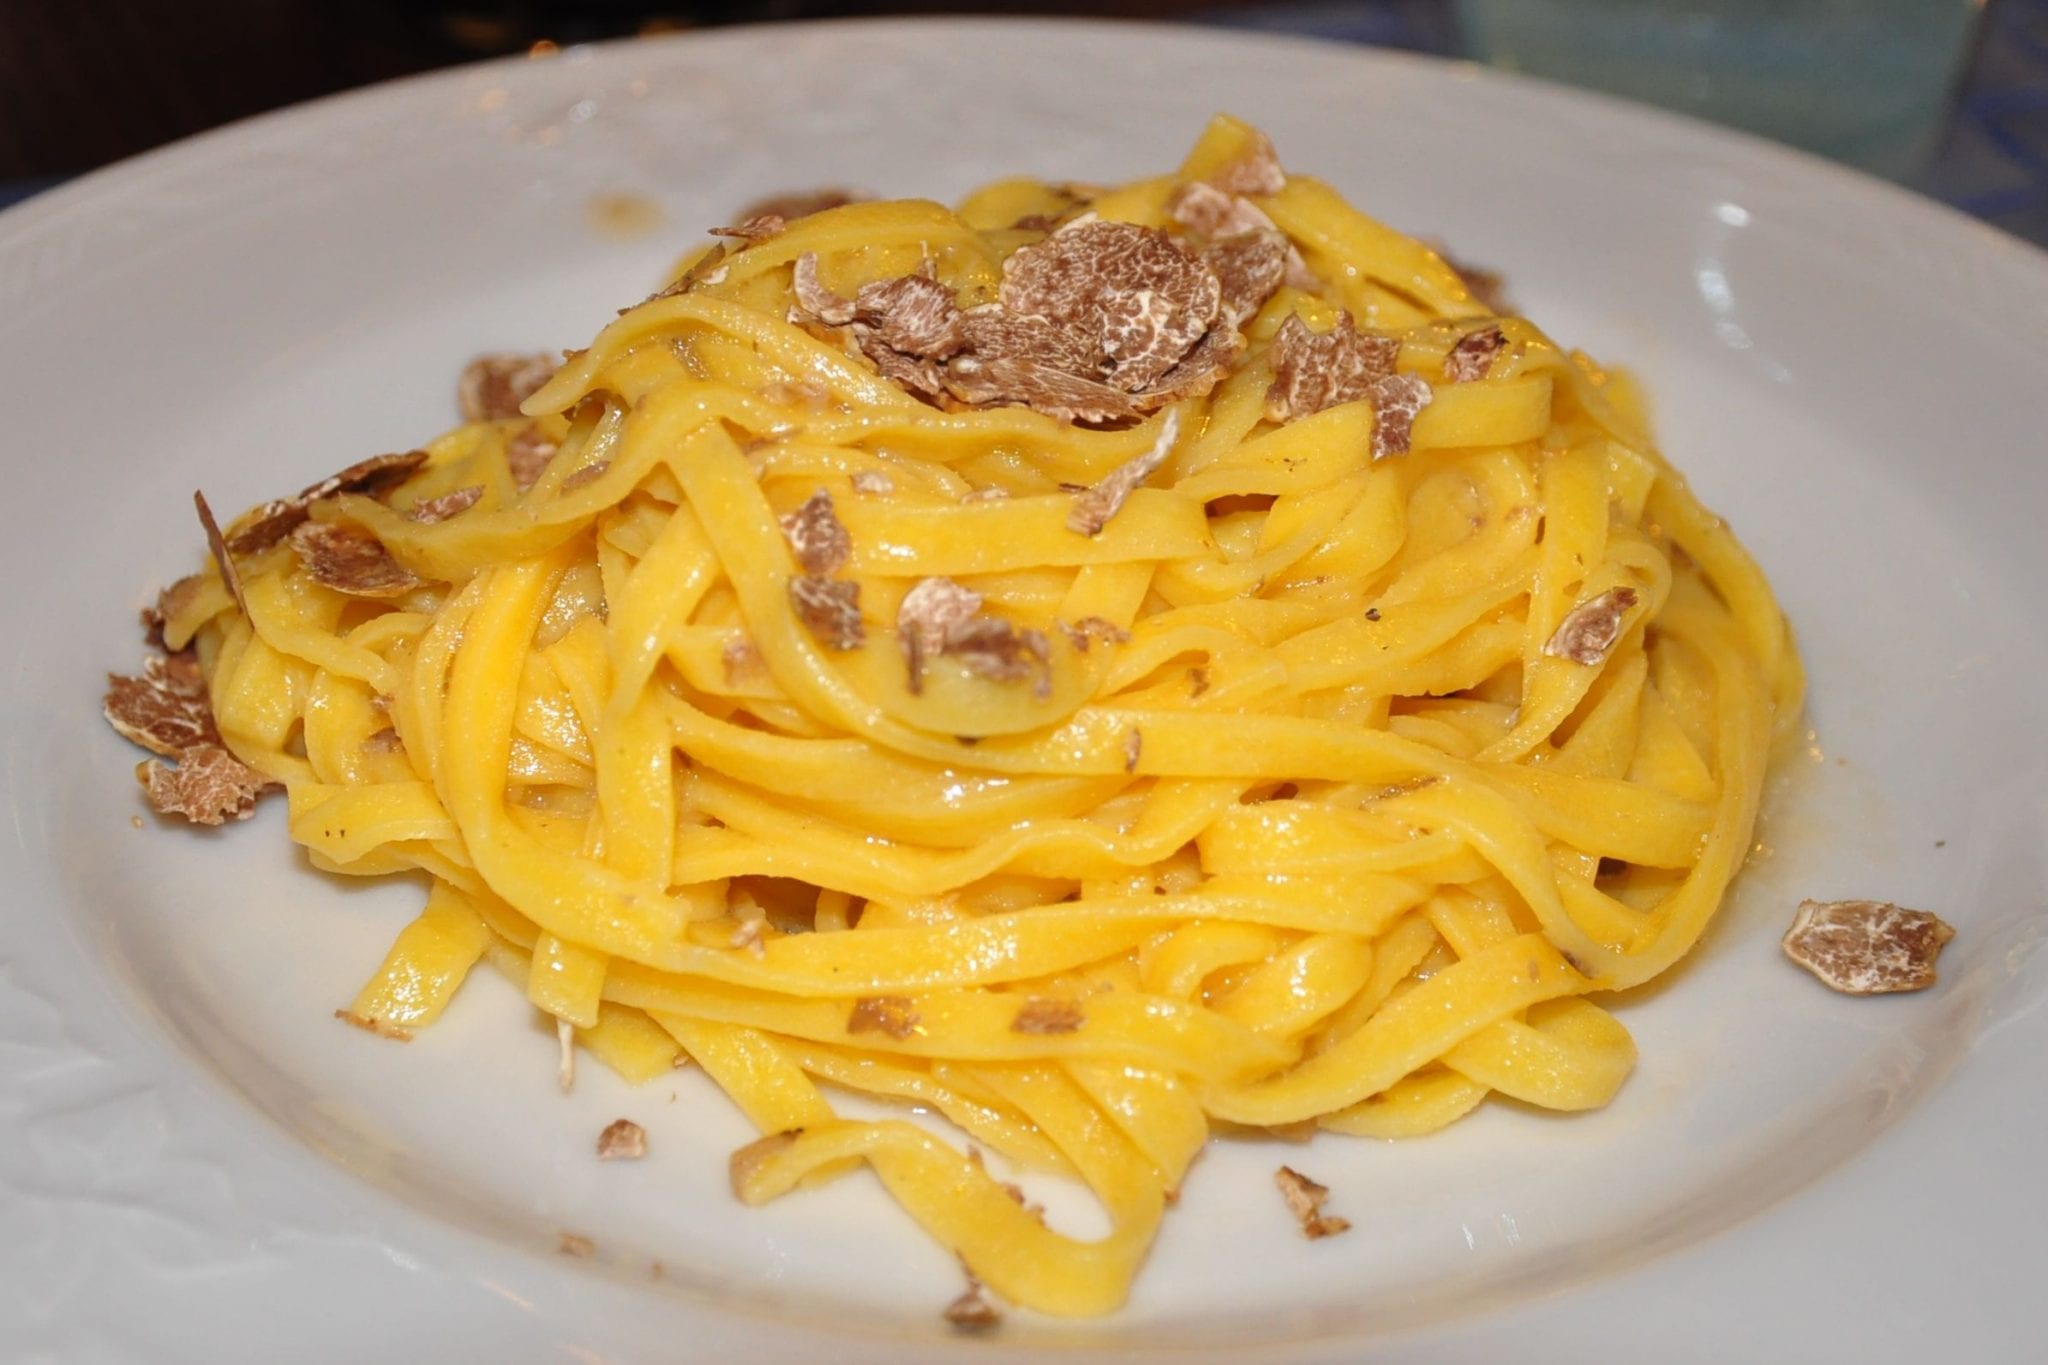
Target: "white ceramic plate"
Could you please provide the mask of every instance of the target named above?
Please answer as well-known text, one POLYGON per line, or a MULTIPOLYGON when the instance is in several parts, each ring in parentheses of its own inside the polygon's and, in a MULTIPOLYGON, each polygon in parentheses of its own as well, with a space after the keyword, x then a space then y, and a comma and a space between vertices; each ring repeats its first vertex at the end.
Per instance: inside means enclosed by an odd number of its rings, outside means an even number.
POLYGON ((2048 960, 2036 955, 2048 882, 2048 640, 2043 603, 2048 258, 1926 203, 1795 155, 1638 110, 1444 64, 1299 43, 1149 27, 926 22, 725 32, 460 70, 265 118, 96 175, 0 217, 0 343, 7 403, 5 813, 0 971, 0 1343, 11 1360, 867 1358, 914 1361, 960 1349, 936 1321, 958 1273, 863 1177, 746 1212, 724 1190, 724 1155, 748 1134, 697 1075, 631 1093, 590 1067, 572 1099, 553 1093, 550 1048, 510 990, 480 977, 444 1023, 403 1049, 332 1022, 419 896, 321 879, 288 848, 277 810, 216 835, 134 826, 133 753, 96 719, 100 673, 135 664, 134 608, 196 556, 189 490, 234 508, 447 425, 455 367, 478 349, 577 345, 705 228, 757 193, 831 182, 946 198, 997 172, 1112 181, 1169 166, 1219 106, 1267 126, 1291 164, 1326 175, 1372 212, 1507 271, 1515 297, 1558 337, 1638 367, 1654 389, 1667 448, 1767 566, 1803 636, 1820 757, 1802 761, 1726 918, 1675 982, 1625 1006, 1643 1062, 1609 1111, 1557 1120, 1499 1107, 1424 1143, 1211 1144, 1124 1314, 1078 1326, 1012 1315, 1000 1343, 1181 1357, 1807 1359, 2033 1356, 2043 1327, 2048 960), (1938 909, 1960 927, 1933 993, 1868 1001, 1834 997, 1780 959, 1775 939, 1799 896, 1875 896, 1938 909), (1277 1158, 1324 1179, 1354 1233, 1313 1245, 1296 1236, 1268 1181, 1277 1158), (598 1166, 590 1137, 620 1113, 650 1129, 649 1161, 598 1166), (602 195, 644 196, 667 220, 634 236, 592 206, 602 195), (556 1254, 560 1230, 596 1240, 590 1261, 556 1254))

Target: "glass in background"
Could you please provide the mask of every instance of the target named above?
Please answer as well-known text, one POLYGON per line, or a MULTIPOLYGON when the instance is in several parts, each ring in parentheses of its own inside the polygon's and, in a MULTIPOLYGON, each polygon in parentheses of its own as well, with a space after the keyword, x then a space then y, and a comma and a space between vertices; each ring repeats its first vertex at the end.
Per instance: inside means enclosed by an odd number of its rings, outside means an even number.
POLYGON ((1771 137, 1892 178, 1907 178, 1921 167, 1937 141, 1979 17, 1983 0, 1457 0, 1456 10, 1469 54, 1492 65, 1644 101, 1771 137))

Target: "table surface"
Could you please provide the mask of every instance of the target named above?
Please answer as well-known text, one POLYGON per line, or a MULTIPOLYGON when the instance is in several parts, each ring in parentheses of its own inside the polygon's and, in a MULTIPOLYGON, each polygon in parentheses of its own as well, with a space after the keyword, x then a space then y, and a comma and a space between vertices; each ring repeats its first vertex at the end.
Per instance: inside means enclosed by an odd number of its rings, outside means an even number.
MULTIPOLYGON (((2048 0, 1992 0, 1940 146, 1923 169, 1905 184, 2035 244, 2048 246, 2048 0)), ((1446 5, 1437 0, 1278 0, 1178 13, 1181 20, 1302 35, 1456 56, 1458 38, 1446 5)), ((61 181, 62 177, 0 181, 0 208, 19 202, 61 181)))

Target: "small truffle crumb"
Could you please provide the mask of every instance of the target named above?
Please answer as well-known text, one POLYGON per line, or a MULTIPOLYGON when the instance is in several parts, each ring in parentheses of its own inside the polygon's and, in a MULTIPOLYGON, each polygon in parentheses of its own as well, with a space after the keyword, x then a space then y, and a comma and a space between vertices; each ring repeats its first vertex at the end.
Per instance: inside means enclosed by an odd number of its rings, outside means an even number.
POLYGON ((1484 378, 1490 370, 1496 356, 1505 344, 1504 334, 1498 325, 1490 325, 1461 337, 1448 354, 1444 367, 1446 380, 1454 383, 1473 382, 1484 378))
POLYGON ((895 493, 895 482, 887 472, 878 470, 859 470, 852 474, 850 482, 854 491, 865 495, 880 496, 887 496, 895 493))
POLYGON ((1127 774, 1135 774, 1142 752, 1142 733, 1138 728, 1134 727, 1127 731, 1123 745, 1124 757, 1124 769, 1127 774))
POLYGON ((1024 1034, 1037 1035, 1065 1034, 1077 1031, 1086 1020, 1080 1004, 1069 1000, 1040 997, 1033 997, 1021 1008, 1011 1023, 1011 1031, 1024 1034))
POLYGON ((561 1254, 581 1259, 590 1257, 595 1254, 596 1247, 593 1240, 583 1235, 563 1231, 557 1233, 558 1249, 561 1254))
POLYGON ((787 223, 783 215, 773 212, 764 212, 751 215, 736 225, 720 226, 709 229, 709 235, 739 239, 751 244, 778 235, 786 229, 787 223))
POLYGON ((545 353, 522 354, 496 353, 479 356, 464 368, 458 384, 458 402, 464 419, 471 422, 501 420, 517 417, 525 400, 547 383, 556 372, 557 362, 545 353))
POLYGON ((721 662, 726 683, 731 686, 742 675, 760 664, 761 658, 757 646, 742 633, 728 640, 721 651, 721 662))
POLYGON ((1118 645, 1128 643, 1131 637, 1127 630, 1100 616, 1088 616, 1080 619, 1065 627, 1065 632, 1076 651, 1086 653, 1095 641, 1118 645))
POLYGON ((570 493, 595 482, 609 472, 610 460, 597 460, 582 466, 569 473, 560 483, 558 491, 563 494, 570 493))
POLYGON ((1954 928, 1933 914, 1875 901, 1804 902, 1799 906, 1793 923, 1781 942, 1787 956, 1835 991, 1857 995, 1918 991, 1937 984, 1936 962, 1943 948, 1954 936, 1954 928))
POLYGON ((919 1017, 910 998, 901 996, 875 996, 857 999, 850 1010, 846 1027, 848 1034, 880 1032, 899 1040, 908 1037, 918 1029, 919 1017))
POLYGON ((1328 1188, 1287 1166, 1282 1166, 1275 1172, 1275 1181, 1289 1209, 1299 1221, 1303 1235, 1312 1241, 1343 1232, 1351 1226, 1347 1219, 1321 1214, 1320 1209, 1329 1196, 1328 1188))
POLYGON ((378 1018, 366 1017, 345 1009, 338 1009, 333 1012, 335 1018, 354 1027, 387 1039, 402 1042, 410 1042, 412 1038, 411 1031, 378 1018))
POLYGON ((946 1321, 961 1332, 978 1333, 993 1330, 1001 1323, 1001 1314, 985 1295, 983 1286, 970 1274, 967 1289, 946 1307, 943 1315, 946 1321))
POLYGON ((804 572, 811 575, 830 575, 845 565, 851 556, 852 544, 847 528, 837 519, 831 494, 821 487, 794 512, 780 518, 782 531, 804 572))
POLYGON ((646 1151, 645 1131, 640 1125, 626 1118, 618 1118, 605 1127, 597 1138, 596 1153, 599 1160, 635 1160, 644 1158, 646 1151))
POLYGON ((531 487, 542 475, 558 450, 557 444, 545 436, 537 425, 529 424, 513 435, 506 445, 506 465, 516 486, 523 491, 531 487))
POLYGON ((991 617, 974 617, 948 630, 943 653, 959 659, 974 674, 998 682, 1016 681, 1029 677, 1034 678, 1034 695, 1042 700, 1051 696, 1050 646, 1043 632, 1028 628, 1019 630, 1008 621, 991 617))
POLYGON ((848 650, 859 647, 864 639, 864 627, 859 611, 860 585, 856 582, 811 575, 790 578, 788 592, 796 614, 814 636, 831 649, 848 650))
POLYGON ((1210 686, 1209 668, 1205 665, 1198 665, 1187 668, 1187 676, 1189 683, 1189 694, 1191 699, 1199 698, 1206 693, 1210 686))
POLYGON ((1636 605, 1639 597, 1632 588, 1618 586, 1575 606, 1563 619, 1544 647, 1545 654, 1593 667, 1603 662, 1619 638, 1625 613, 1636 605))

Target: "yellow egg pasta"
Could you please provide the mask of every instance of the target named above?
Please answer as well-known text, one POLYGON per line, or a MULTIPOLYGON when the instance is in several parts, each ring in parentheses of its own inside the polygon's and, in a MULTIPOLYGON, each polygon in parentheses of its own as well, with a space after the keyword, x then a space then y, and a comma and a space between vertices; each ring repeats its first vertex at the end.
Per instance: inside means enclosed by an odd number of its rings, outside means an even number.
POLYGON ((224 746, 288 794, 290 833, 320 869, 369 877, 424 869, 434 890, 349 1010, 391 1030, 430 1026, 479 960, 503 970, 581 1047, 637 1081, 694 1060, 764 1135, 733 1158, 734 1192, 754 1204, 866 1164, 911 1217, 1002 1299, 1052 1315, 1116 1310, 1214 1125, 1406 1139, 1450 1124, 1496 1095, 1560 1111, 1600 1108, 1625 1082, 1635 1047, 1597 998, 1667 972, 1701 936, 1744 860, 1774 743, 1796 725, 1803 681, 1790 634, 1756 565, 1656 450, 1633 387, 1472 296, 1446 261, 1303 175, 1240 175, 1258 134, 1220 117, 1177 173, 1111 191, 1004 180, 951 210, 923 201, 853 203, 767 226, 685 263, 671 289, 626 310, 524 403, 441 436, 395 486, 342 489, 306 505, 322 549, 368 557, 372 577, 315 564, 310 533, 241 536, 230 592, 217 562, 166 606, 166 647, 194 649, 224 746), (1180 228, 1190 183, 1288 253, 1287 279, 1255 301, 1221 375, 1105 420, 905 388, 863 350, 862 286, 920 277, 970 309, 995 307, 1016 253, 1093 222, 1180 228), (1369 397, 1285 399, 1283 346, 1331 345, 1353 327, 1386 360, 1369 397), (1012 1197, 980 1152, 1088 1187, 1110 1220, 1105 1237, 1073 1238, 1012 1197), (844 1091, 921 1106, 958 1130, 843 1116, 844 1091))

